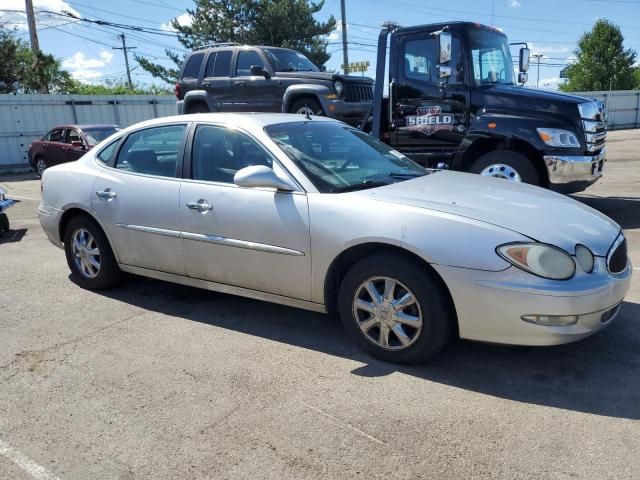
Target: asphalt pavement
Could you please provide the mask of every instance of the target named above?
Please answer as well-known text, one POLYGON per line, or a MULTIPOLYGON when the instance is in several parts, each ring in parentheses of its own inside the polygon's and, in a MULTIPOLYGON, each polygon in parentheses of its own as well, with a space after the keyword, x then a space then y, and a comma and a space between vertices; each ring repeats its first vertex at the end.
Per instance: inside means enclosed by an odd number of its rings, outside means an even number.
MULTIPOLYGON (((0 479, 319 479, 416 479, 479 478, 630 479, 640 477, 640 270, 636 269, 631 290, 615 323, 600 333, 576 344, 541 348, 508 347, 457 341, 427 365, 408 367, 385 364, 362 353, 347 339, 337 318, 281 306, 135 277, 120 288, 106 292, 88 292, 71 282, 63 252, 47 242, 36 215, 41 183, 31 175, 0 176, 0 185, 21 202, 8 211, 14 231, 0 239, 0 479)), ((633 263, 640 267, 640 131, 609 132, 609 158, 602 181, 574 197, 612 217, 624 227, 633 263)))

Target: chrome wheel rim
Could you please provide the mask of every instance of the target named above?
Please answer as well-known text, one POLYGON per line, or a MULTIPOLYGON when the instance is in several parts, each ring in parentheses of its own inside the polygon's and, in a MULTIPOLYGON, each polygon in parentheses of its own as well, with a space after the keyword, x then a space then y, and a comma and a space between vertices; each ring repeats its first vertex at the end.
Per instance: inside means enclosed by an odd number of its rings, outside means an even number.
POLYGON ((511 181, 518 182, 522 182, 521 176, 519 174, 514 168, 509 165, 505 164, 493 164, 488 166, 482 170, 481 175, 486 176, 505 179, 511 181))
POLYGON ((44 171, 46 168, 46 164, 43 159, 38 159, 36 164, 36 168, 39 175, 41 176, 44 171))
POLYGON ((79 273, 86 278, 93 279, 100 273, 101 260, 100 253, 96 240, 88 230, 82 228, 75 231, 72 236, 72 252, 75 265, 79 273))
POLYGON ((353 302, 353 314, 359 328, 367 340, 383 349, 396 351, 408 348, 416 342, 421 333, 423 325, 422 309, 415 294, 399 281, 389 277, 380 276, 367 279, 356 290, 353 302))
POLYGON ((305 105, 304 107, 298 109, 296 113, 298 114, 312 116, 316 114, 312 109, 305 105))

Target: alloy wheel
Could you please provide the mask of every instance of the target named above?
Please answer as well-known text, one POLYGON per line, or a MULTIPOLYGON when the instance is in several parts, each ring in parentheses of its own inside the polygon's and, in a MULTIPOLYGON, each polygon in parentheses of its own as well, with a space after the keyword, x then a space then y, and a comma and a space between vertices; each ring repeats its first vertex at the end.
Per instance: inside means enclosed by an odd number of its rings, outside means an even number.
POLYGON ((36 169, 39 176, 42 176, 43 172, 45 171, 47 167, 45 162, 42 158, 38 158, 36 164, 36 169))
POLYGON ((492 164, 483 169, 480 174, 484 176, 488 176, 492 177, 501 178, 511 181, 518 182, 522 182, 521 176, 514 168, 509 165, 505 164, 492 164))
POLYGON ((93 279, 99 274, 101 265, 100 256, 100 251, 93 235, 87 229, 81 228, 72 233, 72 253, 74 262, 78 272, 86 278, 93 279))
POLYGON ((299 114, 307 116, 313 116, 317 114, 312 110, 312 109, 305 105, 305 106, 302 107, 298 109, 296 113, 299 114))

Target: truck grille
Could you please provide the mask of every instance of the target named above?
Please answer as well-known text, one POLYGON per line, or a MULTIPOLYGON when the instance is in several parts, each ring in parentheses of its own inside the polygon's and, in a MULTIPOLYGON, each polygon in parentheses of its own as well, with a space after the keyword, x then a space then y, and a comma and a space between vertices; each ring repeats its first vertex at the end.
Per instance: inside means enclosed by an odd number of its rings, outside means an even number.
POLYGON ((344 96, 346 102, 369 102, 373 100, 373 86, 365 84, 345 84, 345 98, 344 96))
POLYGON ((582 123, 584 131, 587 148, 589 152, 594 153, 599 152, 605 147, 606 139, 606 108, 602 102, 591 102, 578 105, 582 119, 582 123))
POLYGON ((607 259, 607 265, 610 273, 617 274, 624 272, 627 267, 628 260, 626 239, 624 237, 620 236, 613 245, 607 259))

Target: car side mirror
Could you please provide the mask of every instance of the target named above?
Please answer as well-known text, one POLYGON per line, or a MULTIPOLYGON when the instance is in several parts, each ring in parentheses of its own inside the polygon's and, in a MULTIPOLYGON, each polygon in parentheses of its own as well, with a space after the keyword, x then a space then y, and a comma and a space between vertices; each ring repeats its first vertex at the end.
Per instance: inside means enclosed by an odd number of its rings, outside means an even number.
POLYGON ((267 79, 271 78, 270 74, 261 66, 257 65, 253 65, 250 70, 250 74, 253 76, 263 76, 267 79))
POLYGON ((75 140, 71 142, 71 145, 75 147, 84 147, 84 143, 81 141, 79 140, 75 140))
POLYGON ((530 58, 530 50, 527 48, 521 48, 519 52, 519 71, 523 73, 527 72, 529 68, 530 58))
POLYGON ((521 83, 519 84, 524 85, 528 80, 528 74, 524 72, 520 72, 518 75, 518 83, 521 83))
POLYGON ((254 165, 242 169, 236 172, 234 176, 234 183, 240 187, 251 188, 273 188, 280 191, 294 191, 296 188, 289 179, 280 176, 272 169, 263 165, 254 165))

